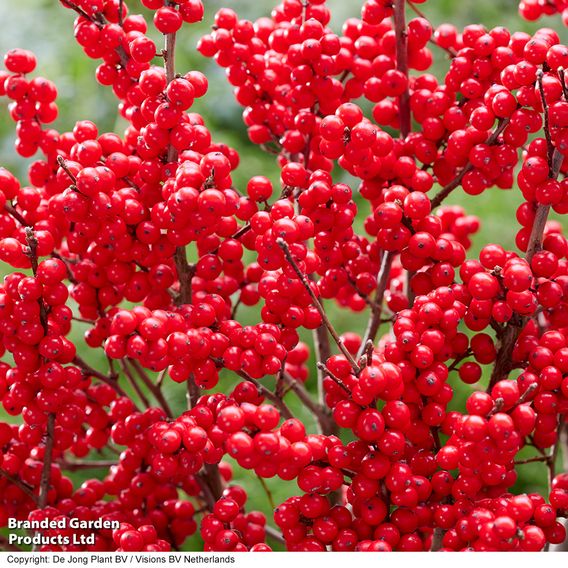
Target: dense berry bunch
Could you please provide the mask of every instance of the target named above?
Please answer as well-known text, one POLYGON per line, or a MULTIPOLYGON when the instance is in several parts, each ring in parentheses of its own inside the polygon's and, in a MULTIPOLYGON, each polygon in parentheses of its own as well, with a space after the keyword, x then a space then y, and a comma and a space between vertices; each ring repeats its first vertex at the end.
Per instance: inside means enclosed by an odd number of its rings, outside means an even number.
MULTIPOLYGON (((0 287, 0 398, 5 419, 0 422, 0 528, 11 518, 32 521, 114 521, 94 532, 94 542, 64 544, 71 528, 39 529, 34 535, 37 550, 168 551, 201 538, 205 551, 266 551, 283 546, 290 551, 538 551, 567 542, 568 474, 558 471, 559 456, 568 456, 568 243, 560 222, 548 218, 568 214, 568 85, 565 79, 568 50, 551 27, 530 34, 474 24, 460 30, 447 23, 434 28, 416 4, 399 0, 365 0, 360 14, 333 31, 325 0, 284 0, 267 16, 250 23, 226 7, 216 13, 211 32, 200 39, 197 50, 225 69, 252 143, 276 156, 280 179, 253 174, 243 188, 234 185, 238 151, 214 139, 204 120, 191 106, 208 92, 208 79, 199 71, 178 72, 175 63, 176 32, 207 17, 200 0, 142 0, 145 16, 132 14, 123 0, 60 0, 75 16, 73 35, 88 57, 98 61, 96 81, 112 89, 127 127, 121 134, 103 132, 90 120, 79 120, 69 133, 51 127, 58 115, 56 85, 35 74, 36 57, 22 48, 5 54, 0 89, 16 127, 15 151, 29 162, 25 181, 0 167, 0 260, 11 269, 0 287), (517 211, 516 250, 487 242, 476 259, 469 251, 482 223, 460 206, 442 204, 453 191, 474 195, 512 188, 523 196, 517 211), (550 485, 546 494, 519 494, 514 487, 524 463, 540 462, 550 485), (266 490, 271 514, 252 510, 234 466, 266 490), (289 498, 274 504, 267 478, 287 485, 289 498), (187 387, 187 411, 170 396, 172 381, 187 387), (362 313, 360 327, 345 331, 341 313, 362 313), (447 70, 441 78, 428 72, 437 57, 447 70), (86 329, 81 343, 70 335, 78 324, 86 329), (73 470, 87 471, 87 480, 77 486, 73 470)), ((568 10, 565 1, 522 0, 519 9, 526 20, 568 10)))

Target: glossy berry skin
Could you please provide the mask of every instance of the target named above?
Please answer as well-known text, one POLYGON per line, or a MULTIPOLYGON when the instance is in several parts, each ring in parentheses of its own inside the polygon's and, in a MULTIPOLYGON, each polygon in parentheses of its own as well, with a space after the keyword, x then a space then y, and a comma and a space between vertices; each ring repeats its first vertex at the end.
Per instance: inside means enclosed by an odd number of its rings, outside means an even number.
MULTIPOLYGON (((245 21, 229 6, 209 16, 200 0, 143 0, 144 16, 120 0, 79 0, 62 7, 74 12, 73 36, 85 55, 96 62, 95 80, 117 99, 118 132, 105 132, 100 123, 78 119, 69 131, 59 131, 57 84, 36 74, 36 56, 22 47, 6 52, 0 78, 0 95, 15 126, 15 151, 29 166, 23 179, 0 167, 0 258, 6 275, 0 286, 0 403, 7 418, 0 421, 0 528, 10 519, 40 521, 109 519, 114 526, 95 530, 85 551, 156 552, 183 550, 200 538, 205 552, 269 552, 274 539, 288 551, 538 551, 566 543, 568 473, 553 469, 550 458, 563 450, 568 407, 568 247, 562 224, 568 211, 568 108, 564 72, 568 65, 568 50, 552 23, 528 33, 473 23, 460 30, 448 23, 434 27, 418 7, 411 13, 402 1, 368 0, 339 27, 326 0, 284 0, 266 17, 245 21), (197 111, 214 75, 181 68, 176 53, 188 25, 210 19, 196 50, 223 69, 253 146, 274 158, 274 172, 222 142, 197 111), (503 223, 516 224, 514 244, 485 242, 484 222, 457 204, 464 193, 478 203, 500 190, 510 190, 518 209, 501 212, 503 223), (540 493, 519 493, 527 462, 540 469, 540 493), (248 499, 261 484, 269 499, 248 499), (290 497, 272 504, 276 486, 290 497)), ((561 13, 558 23, 568 25, 568 2, 521 1, 518 10, 527 21, 561 13)), ((42 551, 77 551, 81 545, 41 544, 42 551)))

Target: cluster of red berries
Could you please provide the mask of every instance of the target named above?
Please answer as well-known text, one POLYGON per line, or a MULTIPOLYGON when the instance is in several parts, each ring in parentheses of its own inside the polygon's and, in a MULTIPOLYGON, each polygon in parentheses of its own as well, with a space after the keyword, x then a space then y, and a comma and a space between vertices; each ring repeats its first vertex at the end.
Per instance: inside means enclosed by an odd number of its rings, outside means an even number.
POLYGON ((519 12, 522 17, 530 21, 535 21, 544 15, 549 16, 560 13, 562 17, 562 21, 565 26, 568 24, 568 2, 565 0, 554 0, 543 2, 540 0, 522 0, 519 5, 519 12))
POLYGON ((201 525, 200 534, 204 541, 204 550, 209 551, 225 551, 238 552, 249 551, 264 552, 273 550, 265 542, 266 534, 265 530, 266 520, 265 515, 259 511, 244 512, 244 507, 248 496, 245 490, 239 486, 232 486, 225 489, 221 498, 215 503, 212 513, 204 517, 201 525))
MULTIPOLYGON (((446 23, 434 29, 423 15, 405 21, 404 0, 365 0, 359 18, 349 18, 337 34, 324 0, 283 0, 268 17, 250 23, 224 7, 215 16, 213 30, 199 41, 198 51, 225 69, 252 142, 277 156, 279 184, 263 175, 250 176, 245 188, 235 187, 238 151, 216 141, 192 104, 208 92, 208 79, 199 71, 176 73, 174 48, 180 27, 205 17, 201 0, 142 0, 165 44, 161 51, 143 15, 132 15, 123 0, 76 0, 62 4, 77 14, 73 35, 88 57, 97 60, 96 81, 112 88, 127 126, 122 134, 103 132, 91 121, 81 120, 67 133, 50 127, 58 115, 56 86, 35 76, 36 56, 20 48, 6 53, 0 86, 16 129, 16 153, 30 161, 26 183, 0 167, 0 260, 13 268, 0 286, 0 352, 11 356, 0 364, 0 399, 5 413, 22 418, 19 426, 0 423, 0 527, 11 517, 32 521, 68 519, 115 521, 117 528, 96 530, 87 550, 162 551, 183 547, 188 537, 199 535, 207 551, 269 551, 278 541, 293 551, 541 550, 566 540, 568 474, 555 475, 552 463, 563 442, 568 410, 568 242, 558 221, 548 221, 548 213, 567 214, 568 98, 568 49, 549 27, 530 34, 472 24, 461 31, 446 23), (524 200, 517 210, 517 251, 486 243, 476 260, 467 256, 481 222, 460 207, 441 204, 458 187, 473 197, 491 188, 511 189, 516 182, 524 200), (231 463, 259 478, 266 489, 273 477, 296 486, 270 515, 248 509, 246 490, 233 477, 231 463), (548 466, 551 485, 547 495, 513 493, 525 460, 548 466), (182 413, 162 391, 165 375, 187 387, 188 410, 182 413), (368 314, 366 329, 335 331, 338 310, 368 314), (107 472, 98 480, 93 474, 79 486, 62 472, 95 468, 107 472), (443 81, 427 72, 439 50, 449 61, 443 81), (302 423, 287 403, 294 396, 313 419, 302 423), (457 405, 456 386, 472 388, 463 406, 457 405), (79 346, 70 335, 77 324, 87 328, 79 346), (310 355, 317 359, 319 401, 313 395, 316 375, 310 355)), ((519 10, 528 19, 568 10, 565 1, 522 0, 519 10)), ((81 550, 81 545, 49 542, 41 550, 81 550)), ((69 528, 39 531, 45 538, 70 536, 69 528)))

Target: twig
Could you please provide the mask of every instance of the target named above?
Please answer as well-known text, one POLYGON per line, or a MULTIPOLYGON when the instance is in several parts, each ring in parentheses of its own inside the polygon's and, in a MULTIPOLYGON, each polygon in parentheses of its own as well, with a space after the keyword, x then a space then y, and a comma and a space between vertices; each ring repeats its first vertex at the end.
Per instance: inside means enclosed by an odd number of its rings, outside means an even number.
POLYGON ((411 131, 411 123, 410 102, 408 82, 408 35, 406 27, 405 10, 406 0, 394 0, 394 11, 393 15, 396 41, 396 50, 397 70, 401 72, 406 78, 407 84, 405 90, 399 97, 399 114, 400 132, 401 138, 405 139, 411 131))
POLYGON ((565 75, 565 70, 561 67, 559 67, 558 70, 559 79, 560 79, 562 86, 563 94, 565 99, 568 100, 568 89, 566 84, 565 75))
POLYGON ((530 463, 541 462, 548 462, 550 458, 549 456, 534 456, 536 457, 526 458, 528 459, 515 460, 514 463, 516 465, 522 465, 530 463))
POLYGON ((456 369, 457 367, 463 360, 472 355, 472 350, 468 348, 463 354, 458 357, 452 362, 448 368, 448 372, 450 372, 456 369))
MULTIPOLYGON (((119 395, 124 397, 128 397, 127 393, 121 388, 117 381, 117 377, 110 377, 98 371, 93 368, 85 361, 81 357, 77 356, 73 359, 73 363, 82 370, 85 375, 94 377, 98 379, 112 387, 119 395)), ((139 410, 136 406, 135 404, 136 409, 139 410)))
MULTIPOLYGON (((559 438, 555 446, 562 446, 562 470, 564 473, 568 473, 568 425, 565 421, 562 415, 559 427, 559 438)), ((555 552, 564 552, 568 551, 568 536, 566 536, 563 542, 548 548, 555 552)), ((564 518, 562 525, 568 530, 568 518, 564 518)))
POLYGON ((80 317, 72 316, 72 320, 77 322, 86 324, 90 325, 94 325, 95 322, 91 320, 85 319, 80 317))
MULTIPOLYGON (((474 168, 470 162, 468 162, 456 177, 439 191, 433 198, 431 201, 431 205, 432 209, 439 206, 450 193, 460 185, 465 175, 474 168)), ((501 134, 505 129, 509 122, 509 118, 500 119, 500 120, 496 128, 487 140, 486 144, 491 146, 491 145, 495 144, 501 134)))
POLYGON ((192 300, 192 279, 195 272, 195 265, 190 265, 187 260, 187 256, 185 246, 177 247, 174 255, 174 259, 180 287, 179 295, 176 300, 177 305, 191 304, 192 300))
POLYGON ((29 224, 21 214, 16 210, 14 206, 8 203, 6 203, 4 207, 5 211, 24 227, 30 226, 29 225, 29 224))
POLYGON ((25 494, 29 497, 37 504, 38 500, 36 495, 34 493, 33 488, 26 483, 19 479, 11 475, 11 474, 0 468, 0 477, 4 477, 6 479, 11 483, 17 487, 25 494))
POLYGON ((59 165, 65 172, 71 180, 73 184, 76 184, 77 179, 76 178, 76 177, 71 171, 67 165, 65 160, 62 156, 58 156, 57 161, 59 165))
POLYGON ((115 460, 105 460, 91 461, 85 460, 65 461, 66 460, 59 462, 60 467, 65 470, 73 471, 102 468, 106 469, 118 464, 115 460))
POLYGON ((147 408, 152 407, 148 399, 133 375, 125 359, 120 359, 120 366, 124 374, 131 385, 137 394, 143 405, 147 408))
POLYGON ((164 369, 158 374, 156 382, 156 387, 160 389, 163 383, 165 377, 167 373, 167 369, 164 369))
POLYGON ((282 362, 281 368, 278 374, 276 381, 274 392, 275 396, 281 400, 283 397, 283 388, 284 384, 283 379, 284 379, 283 375, 284 375, 286 360, 285 356, 282 362))
POLYGON ((223 483, 217 464, 205 464, 204 469, 204 477, 207 483, 211 490, 212 494, 216 500, 220 499, 223 493, 223 483))
MULTIPOLYGON (((496 360, 487 391, 510 370, 513 349, 521 329, 527 321, 526 318, 521 318, 520 322, 511 321, 504 330, 499 351, 496 360)), ((530 263, 535 253, 539 251, 541 247, 544 231, 550 207, 546 205, 539 205, 537 208, 525 256, 526 260, 530 263)), ((552 179, 556 179, 558 175, 562 161, 558 156, 560 154, 557 150, 551 149, 552 142, 550 138, 550 134, 548 124, 548 109, 542 86, 542 78, 539 77, 539 86, 544 112, 544 123, 545 133, 549 154, 549 174, 552 179)))
POLYGON ((61 256, 61 255, 54 251, 51 254, 52 257, 62 261, 65 265, 67 272, 67 277, 69 281, 75 284, 77 283, 77 281, 74 276, 71 267, 68 265, 73 262, 61 256))
POLYGON ((196 406, 201 394, 199 387, 196 385, 193 373, 191 373, 189 378, 187 382, 187 391, 186 395, 187 405, 188 411, 196 406))
POLYGON ((283 372, 283 381, 296 395, 302 404, 313 414, 317 421, 321 432, 330 431, 333 425, 329 423, 333 422, 333 421, 327 408, 314 401, 309 393, 302 384, 286 372, 283 372))
POLYGON ((509 413, 511 411, 518 406, 526 402, 528 399, 532 394, 538 387, 538 383, 531 383, 527 388, 524 393, 520 396, 518 401, 509 409, 509 413))
POLYGON ((282 238, 277 238, 277 244, 282 250, 286 259, 292 267, 312 299, 313 303, 320 315, 324 324, 340 350, 349 362, 356 374, 359 373, 360 369, 350 353, 345 347, 342 341, 329 319, 322 305, 313 290, 305 274, 301 271, 293 257, 287 244, 282 238))
POLYGON ((433 530, 432 542, 431 546, 430 551, 435 552, 439 551, 442 547, 443 542, 443 538, 445 533, 444 529, 438 527, 433 530))
POLYGON ((553 447, 547 463, 548 471, 548 488, 550 493, 552 488, 552 484, 556 474, 556 462, 560 446, 560 439, 562 431, 565 426, 564 419, 564 415, 560 414, 558 418, 557 435, 556 441, 553 447))
MULTIPOLYGON (((169 33, 165 35, 165 48, 163 51, 164 64, 166 73, 166 80, 168 84, 175 78, 175 55, 176 33, 169 33)), ((175 147, 169 144, 167 158, 168 162, 172 162, 177 160, 177 151, 175 147)))
POLYGON ((338 377, 333 374, 323 363, 317 361, 316 365, 319 370, 334 381, 339 386, 348 394, 351 395, 351 391, 347 385, 338 377))
POLYGON ((213 494, 209 485, 204 475, 201 472, 196 475, 196 479, 201 489, 201 491, 206 506, 209 511, 213 511, 214 506, 217 500, 213 494))
MULTIPOLYGON (((434 45, 440 49, 444 50, 450 57, 454 58, 457 54, 454 48, 450 47, 445 47, 438 44, 434 39, 430 38, 428 41, 433 45, 434 45)), ((428 19, 424 13, 410 0, 408 0, 408 5, 418 16, 427 20, 428 19)))
MULTIPOLYGON (((26 227, 25 230, 26 238, 29 250, 28 256, 30 259, 32 271, 35 277, 37 275, 38 263, 38 256, 37 254, 38 242, 33 229, 30 227, 26 227)), ((39 306, 40 314, 40 320, 46 336, 48 335, 48 316, 46 306, 41 297, 37 301, 39 306)))
POLYGON ((60 0, 62 4, 73 10, 78 14, 87 20, 101 27, 101 23, 86 12, 79 6, 73 2, 66 0, 60 0))
MULTIPOLYGON (((331 351, 328 332, 326 326, 322 323, 318 328, 314 329, 312 334, 315 348, 317 361, 323 363, 329 359, 331 355, 331 351)), ((320 404, 325 404, 325 394, 323 384, 324 374, 318 365, 317 376, 318 381, 317 385, 318 399, 320 404)))
MULTIPOLYGON (((495 365, 489 382, 488 391, 492 388, 494 384, 506 375, 511 369, 513 350, 521 330, 530 318, 521 318, 519 322, 511 320, 505 328, 501 340, 501 345, 497 354, 495 365)), ((549 212, 551 206, 540 204, 537 208, 525 256, 526 261, 530 264, 533 257, 542 247, 543 235, 549 212)), ((544 127, 548 150, 549 179, 554 179, 558 177, 563 160, 563 156, 558 150, 553 148, 549 130, 548 109, 542 85, 542 78, 540 75, 538 81, 544 112, 544 127)))
POLYGON ((385 251, 382 256, 381 263, 377 279, 377 286, 374 301, 376 308, 369 319, 366 331, 362 341, 360 351, 358 354, 358 358, 363 354, 363 350, 367 348, 369 342, 373 344, 381 324, 382 306, 389 279, 392 264, 395 254, 389 251, 385 251))
POLYGON ((136 371, 146 387, 149 389, 169 418, 173 418, 173 414, 171 409, 160 388, 155 384, 152 381, 138 361, 134 359, 127 359, 130 364, 136 371))
POLYGON ((282 544, 285 544, 285 540, 281 532, 269 525, 265 525, 265 531, 267 536, 278 542, 282 544))
MULTIPOLYGON (((271 391, 259 381, 251 376, 243 370, 236 370, 235 373, 246 381, 255 385, 261 395, 275 404, 278 408, 283 418, 288 419, 294 416, 282 398, 282 396, 278 396, 276 393, 271 391)), ((218 367, 223 367, 223 361, 220 359, 212 358, 218 367)), ((284 371, 282 370, 280 375, 284 376, 284 371)))
POLYGON ((499 397, 499 398, 495 399, 494 405, 491 411, 487 414, 487 418, 489 418, 500 411, 503 407, 505 402, 503 398, 499 397))
POLYGON ((511 369, 512 359, 512 353, 517 339, 520 333, 521 328, 523 324, 523 320, 519 321, 512 318, 506 327, 500 340, 500 347, 495 362, 486 392, 490 393, 494 385, 506 376, 511 369))
POLYGON ((256 474, 257 477, 266 495, 271 508, 273 511, 275 508, 275 504, 273 496, 265 480, 260 475, 256 474))
POLYGON ((51 469, 53 454, 55 420, 55 413, 49 413, 47 417, 46 436, 45 447, 43 459, 43 466, 41 475, 39 495, 37 503, 38 509, 42 509, 46 507, 51 477, 51 469))
POLYGON ((376 306, 373 300, 369 296, 369 295, 363 292, 359 289, 355 280, 347 273, 347 278, 349 282, 356 292, 374 312, 375 308, 376 310, 376 306))
POLYGON ((562 446, 562 451, 563 457, 562 455, 563 471, 568 474, 568 424, 564 423, 563 427, 560 430, 560 442, 562 446))

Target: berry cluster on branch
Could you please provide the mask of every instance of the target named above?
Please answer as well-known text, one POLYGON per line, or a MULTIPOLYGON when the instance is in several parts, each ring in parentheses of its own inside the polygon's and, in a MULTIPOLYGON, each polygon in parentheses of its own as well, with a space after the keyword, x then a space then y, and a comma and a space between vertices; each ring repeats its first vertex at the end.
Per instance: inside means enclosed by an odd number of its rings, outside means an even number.
MULTIPOLYGON (((538 551, 565 545, 568 491, 568 242, 560 222, 548 218, 568 214, 568 50, 552 27, 528 34, 473 24, 462 29, 429 23, 425 0, 365 0, 359 13, 334 32, 326 0, 284 0, 267 16, 252 22, 223 7, 196 49, 225 70, 252 144, 274 156, 281 178, 276 182, 258 172, 241 189, 232 182, 240 154, 215 138, 192 103, 207 95, 208 79, 200 70, 176 70, 175 52, 182 27, 209 18, 200 0, 141 0, 154 29, 122 0, 60 0, 62 10, 74 13, 73 35, 87 57, 98 61, 95 81, 112 89, 126 127, 123 133, 101 132, 94 122, 80 119, 69 133, 51 127, 58 115, 56 84, 34 74, 36 57, 20 47, 5 54, 0 89, 16 131, 15 151, 30 162, 26 181, 0 167, 0 260, 11 268, 0 287, 0 402, 9 420, 0 420, 0 528, 11 518, 33 521, 70 519, 118 521, 119 529, 100 529, 85 550, 160 551, 179 549, 197 532, 208 551, 266 551, 282 546, 291 551, 538 551), (520 193, 515 251, 487 241, 476 259, 469 250, 481 220, 444 200, 455 191, 474 196, 501 189, 520 193), (265 489, 272 515, 249 509, 247 493, 232 473, 235 463, 265 489), (541 463, 546 494, 515 492, 515 484, 525 463, 541 463), (166 389, 170 380, 187 386, 187 411, 177 416, 166 389), (362 313, 361 328, 338 333, 342 313, 362 313), (275 504, 267 479, 287 484, 291 498, 275 504), (437 58, 447 70, 440 79, 429 71, 437 58), (72 328, 85 325, 84 341, 73 341, 72 328), (465 406, 457 403, 455 393, 469 388, 465 406), (88 480, 77 486, 73 471, 87 472, 88 480)), ((522 0, 518 10, 527 19, 560 12, 568 25, 566 1, 522 0)), ((69 529, 38 530, 37 550, 80 550, 80 545, 53 543, 69 529)))

